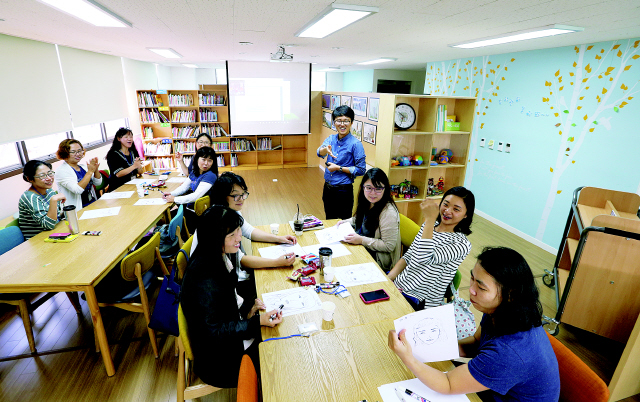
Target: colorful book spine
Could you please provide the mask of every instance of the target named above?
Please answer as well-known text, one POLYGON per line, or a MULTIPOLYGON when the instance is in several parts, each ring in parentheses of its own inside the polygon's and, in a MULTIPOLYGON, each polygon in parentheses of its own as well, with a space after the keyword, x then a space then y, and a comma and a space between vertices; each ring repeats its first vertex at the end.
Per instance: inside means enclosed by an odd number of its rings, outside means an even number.
POLYGON ((172 112, 172 116, 171 121, 177 123, 195 123, 196 121, 196 114, 194 110, 188 111, 190 110, 180 110, 172 112))
POLYGON ((139 107, 154 107, 158 106, 157 102, 156 101, 156 95, 152 93, 148 92, 138 92, 138 103, 139 107))
POLYGON ((213 146, 214 151, 219 152, 226 152, 230 151, 230 143, 228 142, 215 142, 212 144, 213 146))
POLYGON ((193 100, 193 96, 190 94, 170 94, 168 95, 169 99, 169 105, 172 106, 192 106, 194 105, 193 100))
POLYGON ((218 116, 216 111, 214 110, 204 109, 200 109, 200 121, 203 122, 217 122, 218 120, 218 116))

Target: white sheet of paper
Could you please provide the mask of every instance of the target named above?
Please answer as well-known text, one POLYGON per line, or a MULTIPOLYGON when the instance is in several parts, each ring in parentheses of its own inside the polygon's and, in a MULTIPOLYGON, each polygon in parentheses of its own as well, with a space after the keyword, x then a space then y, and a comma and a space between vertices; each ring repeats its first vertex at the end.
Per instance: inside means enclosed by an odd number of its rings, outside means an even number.
POLYGON ((406 329, 406 337, 411 345, 413 354, 420 362, 434 362, 448 360, 460 357, 459 352, 456 332, 454 308, 453 304, 446 304, 446 305, 430 308, 406 315, 394 321, 395 330, 399 333, 402 329, 406 329))
POLYGON ((335 267, 335 275, 340 284, 348 287, 380 282, 383 282, 387 280, 387 276, 379 269, 374 262, 345 266, 339 267, 335 267))
POLYGON ((154 179, 133 179, 128 182, 124 184, 131 184, 135 185, 142 184, 150 184, 156 180, 154 179))
POLYGON ((180 183, 184 182, 187 178, 185 177, 172 177, 165 182, 170 183, 180 183))
POLYGON ((162 205, 167 204, 165 200, 161 198, 145 198, 143 199, 139 199, 136 203, 132 204, 138 206, 158 205, 162 205))
POLYGON ((348 255, 352 253, 342 244, 338 242, 331 244, 317 244, 304 247, 303 246, 304 254, 312 253, 319 257, 319 247, 327 247, 332 249, 332 258, 336 258, 348 255))
POLYGON ((344 240, 344 237, 348 234, 356 232, 353 229, 350 224, 345 223, 335 226, 325 229, 314 232, 320 244, 329 244, 344 240))
POLYGON ((318 310, 322 308, 320 298, 313 288, 298 287, 269 293, 262 294, 262 299, 266 306, 267 313, 277 308, 281 305, 284 305, 282 312, 284 316, 288 316, 318 310))
POLYGON ((121 207, 117 207, 107 208, 91 210, 83 210, 80 218, 79 216, 79 220, 92 219, 111 216, 115 216, 119 214, 121 207))
POLYGON ((395 390, 397 388, 402 390, 409 389, 414 393, 432 402, 457 402, 470 401, 465 395, 444 395, 432 390, 425 385, 419 380, 419 379, 415 378, 413 379, 387 384, 378 387, 378 390, 384 402, 415 402, 417 400, 407 395, 403 395, 403 399, 399 398, 395 390))
POLYGON ((285 254, 294 253, 299 256, 304 255, 304 250, 300 245, 296 243, 295 245, 285 244, 280 244, 268 247, 260 248, 259 252, 262 258, 271 258, 273 259, 278 258, 285 254))
POLYGON ((104 194, 99 198, 104 199, 124 199, 129 198, 136 192, 132 191, 125 191, 121 192, 116 192, 106 193, 104 194))

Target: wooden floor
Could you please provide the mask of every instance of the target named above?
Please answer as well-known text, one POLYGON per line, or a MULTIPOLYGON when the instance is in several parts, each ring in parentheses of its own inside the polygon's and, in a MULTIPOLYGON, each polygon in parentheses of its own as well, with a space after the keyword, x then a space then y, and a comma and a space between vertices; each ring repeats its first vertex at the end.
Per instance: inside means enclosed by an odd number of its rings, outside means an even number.
MULTIPOLYGON (((177 358, 173 356, 174 337, 159 336, 160 357, 155 359, 150 347, 143 316, 111 308, 101 309, 117 374, 110 378, 106 376, 100 354, 95 352, 91 319, 86 301, 81 300, 83 315, 78 315, 64 294, 58 294, 33 313, 35 339, 39 354, 31 356, 21 320, 14 312, 0 305, 0 358, 0 401, 176 401, 177 358)), ((324 215, 321 197, 323 178, 319 168, 251 171, 241 172, 249 187, 250 195, 245 204, 243 215, 254 226, 290 220, 296 211, 296 204, 300 204, 300 212, 313 214, 322 219, 324 215)), ((461 297, 468 298, 469 272, 475 262, 475 257, 485 245, 499 245, 514 248, 525 256, 537 278, 545 315, 554 316, 556 311, 554 291, 542 284, 541 277, 545 268, 552 268, 555 257, 482 218, 475 216, 470 239, 473 246, 471 254, 460 267, 462 274, 461 297)), ((623 345, 563 324, 558 337, 608 383, 623 349, 623 345)), ((225 390, 200 399, 204 401, 235 401, 235 390, 225 390)), ((640 401, 640 397, 635 397, 625 401, 640 401)))

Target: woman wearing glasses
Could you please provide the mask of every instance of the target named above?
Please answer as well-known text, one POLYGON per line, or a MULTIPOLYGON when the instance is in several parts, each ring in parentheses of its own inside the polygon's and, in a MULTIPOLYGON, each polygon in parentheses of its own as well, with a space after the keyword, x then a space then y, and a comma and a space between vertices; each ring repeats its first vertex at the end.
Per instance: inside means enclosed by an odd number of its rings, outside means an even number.
MULTIPOLYGON (((193 170, 194 164, 194 160, 192 159, 188 167, 185 164, 183 158, 183 154, 179 152, 175 152, 175 157, 178 162, 180 169, 185 176, 189 176, 193 170)), ((203 147, 212 147, 212 139, 209 135, 205 133, 201 133, 196 139, 195 148, 196 152, 203 147)), ((215 159, 214 161, 216 164, 217 162, 215 159)))
POLYGON ((62 219, 62 208, 59 202, 65 202, 66 198, 63 194, 59 194, 52 189, 54 181, 55 173, 49 163, 37 160, 31 160, 24 165, 23 172, 23 180, 31 184, 30 188, 21 195, 19 202, 19 226, 26 240, 43 231, 54 229, 59 220, 62 219))
POLYGON ((133 145, 133 134, 131 130, 127 128, 120 128, 116 133, 111 147, 106 156, 107 162, 110 170, 109 187, 110 192, 115 190, 135 177, 143 172, 142 161, 133 145))
POLYGON ((401 241, 399 227, 400 220, 398 212, 390 192, 390 185, 387 175, 380 168, 372 168, 366 172, 362 180, 360 187, 356 212, 352 218, 338 222, 338 224, 349 223, 355 228, 356 233, 345 236, 345 242, 352 244, 362 244, 376 260, 384 271, 388 272, 399 259, 401 250, 401 241))
POLYGON ((59 144, 59 148, 57 152, 57 158, 63 161, 54 175, 60 191, 67 198, 65 205, 75 205, 77 210, 85 207, 98 199, 93 185, 98 186, 102 184, 102 178, 98 169, 99 163, 97 157, 91 159, 88 164, 80 161, 84 156, 84 150, 82 145, 78 140, 72 139, 65 139, 59 144))

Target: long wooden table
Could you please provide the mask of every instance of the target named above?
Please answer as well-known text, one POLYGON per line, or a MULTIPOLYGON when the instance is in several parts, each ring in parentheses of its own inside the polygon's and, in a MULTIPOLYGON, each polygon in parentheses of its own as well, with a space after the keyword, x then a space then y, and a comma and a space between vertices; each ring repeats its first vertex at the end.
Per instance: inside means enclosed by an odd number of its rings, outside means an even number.
MULTIPOLYGON (((333 301, 336 305, 333 321, 329 322, 322 320, 322 310, 318 310, 286 317, 282 323, 274 328, 262 327, 262 338, 280 337, 298 333, 298 324, 314 322, 319 329, 325 329, 343 328, 383 320, 396 319, 414 311, 394 285, 392 281, 388 281, 349 287, 350 296, 344 299, 334 295, 319 293, 320 301, 333 301), (390 295, 390 300, 364 305, 358 293, 383 289, 390 295)), ((262 294, 292 288, 299 287, 298 283, 286 279, 293 269, 302 267, 303 263, 298 258, 293 267, 254 270, 258 297, 262 294)), ((332 259, 332 265, 336 267, 375 261, 364 247, 359 245, 344 244, 352 254, 332 259)), ((307 231, 298 237, 298 243, 303 247, 319 243, 313 231, 307 231)), ((253 255, 259 256, 259 248, 273 246, 271 243, 252 242, 252 249, 253 255)), ((289 224, 281 224, 279 228, 279 235, 294 235, 289 224)), ((338 220, 324 221, 324 227, 330 227, 336 224, 338 220)), ((325 282, 317 271, 313 275, 318 283, 325 282)), ((259 227, 263 231, 270 231, 269 226, 259 227)))
MULTIPOLYGON (((269 402, 333 401, 337 402, 366 400, 371 402, 382 401, 377 387, 386 384, 416 378, 388 346, 388 331, 394 327, 392 319, 363 325, 315 333, 310 338, 300 337, 264 342, 260 344, 260 362, 261 368, 263 400, 269 402)), ((455 366, 449 361, 427 364, 442 371, 452 370, 455 366)), ((481 401, 475 393, 466 395, 472 401, 481 401)))
MULTIPOLYGON (((101 236, 81 236, 69 243, 49 243, 43 241, 53 232, 68 232, 67 222, 61 222, 51 231, 45 231, 0 256, 0 293, 24 293, 84 291, 87 299, 105 367, 108 376, 114 376, 115 370, 94 288, 143 236, 149 229, 153 227, 168 210, 171 204, 147 206, 133 206, 139 199, 135 185, 123 185, 117 191, 135 191, 129 199, 100 199, 78 212, 80 218, 85 211, 120 206, 121 210, 117 216, 113 216, 79 221, 80 230, 102 230, 101 236)), ((143 198, 156 198, 161 197, 160 191, 149 191, 149 195, 143 198)), ((180 183, 167 183, 166 192, 178 187, 180 183)), ((144 176, 150 183, 157 180, 157 176, 144 176)))

